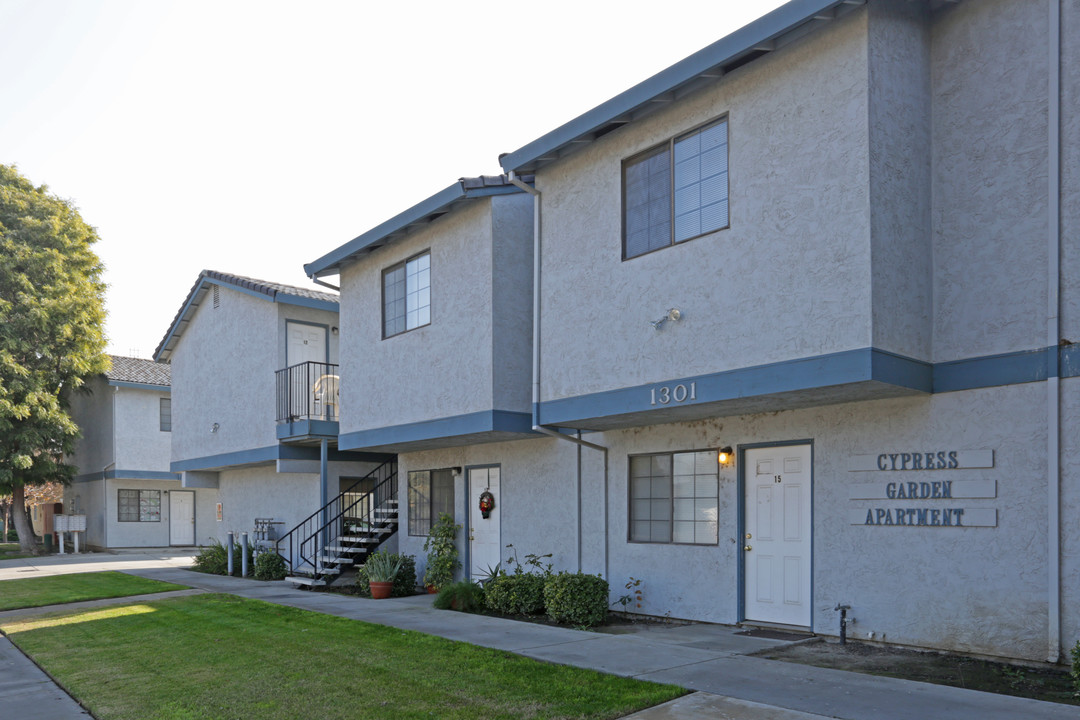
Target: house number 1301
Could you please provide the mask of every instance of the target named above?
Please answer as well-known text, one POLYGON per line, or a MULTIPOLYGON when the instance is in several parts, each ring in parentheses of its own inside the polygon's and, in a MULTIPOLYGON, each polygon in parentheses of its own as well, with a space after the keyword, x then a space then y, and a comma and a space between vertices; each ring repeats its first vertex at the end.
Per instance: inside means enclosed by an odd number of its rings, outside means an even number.
POLYGON ((651 399, 651 405, 665 405, 672 402, 681 403, 690 400, 696 400, 696 382, 692 382, 688 384, 678 384, 674 386, 662 386, 650 389, 651 399))

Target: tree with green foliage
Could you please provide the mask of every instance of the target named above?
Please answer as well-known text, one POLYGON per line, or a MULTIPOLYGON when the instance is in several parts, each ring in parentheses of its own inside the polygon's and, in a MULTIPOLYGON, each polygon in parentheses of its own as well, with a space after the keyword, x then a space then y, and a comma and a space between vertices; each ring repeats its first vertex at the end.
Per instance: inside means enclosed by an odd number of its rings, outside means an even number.
POLYGON ((0 165, 0 494, 12 494, 15 524, 23 551, 34 552, 33 534, 25 510, 25 488, 51 481, 69 482, 77 469, 64 463, 64 453, 71 453, 79 431, 67 410, 69 394, 81 387, 86 379, 107 370, 110 362, 105 354, 103 265, 90 247, 99 239, 95 229, 85 223, 72 203, 50 194, 46 186, 35 187, 12 166, 0 165))

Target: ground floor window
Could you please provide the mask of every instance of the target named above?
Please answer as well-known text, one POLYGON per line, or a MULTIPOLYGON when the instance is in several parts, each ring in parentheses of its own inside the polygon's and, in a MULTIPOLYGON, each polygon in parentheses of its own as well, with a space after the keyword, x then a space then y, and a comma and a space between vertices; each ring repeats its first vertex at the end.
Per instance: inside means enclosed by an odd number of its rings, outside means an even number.
POLYGON ((716 544, 718 535, 718 463, 716 450, 630 456, 629 538, 631 542, 704 544, 716 544))
POLYGON ((408 531, 410 536, 427 536, 433 523, 444 512, 452 516, 454 515, 454 480, 452 471, 448 469, 438 470, 410 471, 408 475, 408 531))
POLYGON ((118 494, 118 521, 123 522, 159 522, 161 518, 161 494, 159 490, 131 490, 119 489, 118 494))

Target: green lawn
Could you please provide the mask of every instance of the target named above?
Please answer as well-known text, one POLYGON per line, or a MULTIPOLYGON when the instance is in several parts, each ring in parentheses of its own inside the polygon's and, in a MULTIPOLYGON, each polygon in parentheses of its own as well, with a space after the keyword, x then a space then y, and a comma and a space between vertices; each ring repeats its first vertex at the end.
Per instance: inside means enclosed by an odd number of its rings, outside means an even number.
POLYGON ((5 633, 101 720, 192 720, 204 718, 322 719, 337 718, 614 718, 683 695, 683 689, 535 661, 508 653, 422 634, 226 595, 206 594, 28 619, 0 626, 5 633))
POLYGON ((104 572, 83 573, 0 581, 0 611, 48 605, 187 589, 185 586, 134 576, 118 572, 108 571, 104 572))

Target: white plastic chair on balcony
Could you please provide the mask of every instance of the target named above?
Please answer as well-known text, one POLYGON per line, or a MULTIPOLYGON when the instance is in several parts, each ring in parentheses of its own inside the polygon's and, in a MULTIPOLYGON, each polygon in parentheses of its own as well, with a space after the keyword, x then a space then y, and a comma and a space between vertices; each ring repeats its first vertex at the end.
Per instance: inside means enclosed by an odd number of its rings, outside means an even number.
POLYGON ((325 374, 318 378, 313 387, 313 394, 314 408, 316 417, 326 420, 338 420, 339 390, 339 375, 325 374))

